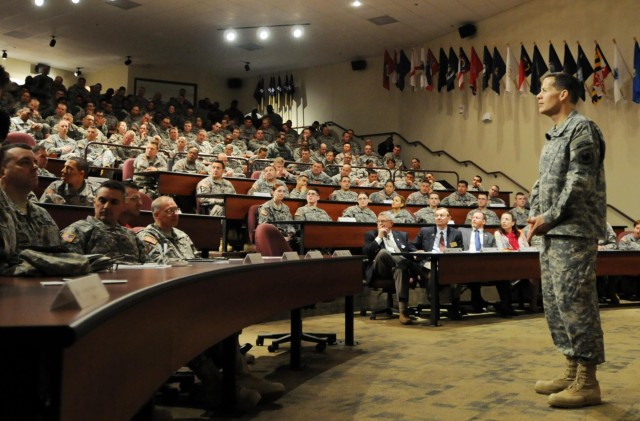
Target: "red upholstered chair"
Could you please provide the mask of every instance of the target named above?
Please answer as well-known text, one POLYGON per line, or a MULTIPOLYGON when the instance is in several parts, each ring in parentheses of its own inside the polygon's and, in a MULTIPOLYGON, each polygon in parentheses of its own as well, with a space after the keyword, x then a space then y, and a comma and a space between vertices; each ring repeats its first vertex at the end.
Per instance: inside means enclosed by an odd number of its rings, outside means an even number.
MULTIPOLYGON (((287 241, 277 228, 273 225, 264 223, 257 226, 255 233, 255 242, 257 251, 266 256, 282 256, 283 253, 292 251, 287 241)), ((316 344, 316 350, 321 351, 325 349, 327 344, 336 344, 336 333, 302 333, 300 338, 304 341, 311 342, 316 344)), ((276 351, 281 343, 291 342, 291 333, 279 333, 275 334, 270 334, 258 335, 256 344, 260 346, 264 344, 264 339, 273 339, 272 343, 268 346, 268 350, 272 352, 276 351)), ((300 309, 295 309, 291 311, 291 327, 299 326, 300 332, 302 328, 301 313, 300 309)))
MULTIPOLYGON (((258 225, 258 221, 259 217, 258 215, 259 209, 261 205, 253 205, 248 209, 247 222, 247 227, 249 238, 251 243, 255 244, 255 232, 258 225)), ((261 253, 268 256, 281 256, 282 252, 278 254, 267 254, 266 252, 262 252, 258 251, 261 253)))
POLYGON ((253 179, 259 179, 261 175, 261 171, 253 171, 250 178, 253 179))
POLYGON ((19 144, 26 144, 32 147, 36 146, 36 143, 32 135, 26 133, 10 132, 7 136, 5 140, 6 143, 19 144))
POLYGON ((122 171, 122 179, 124 180, 128 180, 132 178, 134 173, 134 164, 135 158, 129 158, 124 161, 122 171))
POLYGON ((633 233, 633 231, 623 231, 617 235, 616 242, 619 244, 623 237, 629 234, 633 233))
POLYGON ((145 210, 147 211, 151 210, 151 206, 152 200, 148 195, 142 192, 139 192, 140 196, 141 196, 142 202, 141 210, 145 210))

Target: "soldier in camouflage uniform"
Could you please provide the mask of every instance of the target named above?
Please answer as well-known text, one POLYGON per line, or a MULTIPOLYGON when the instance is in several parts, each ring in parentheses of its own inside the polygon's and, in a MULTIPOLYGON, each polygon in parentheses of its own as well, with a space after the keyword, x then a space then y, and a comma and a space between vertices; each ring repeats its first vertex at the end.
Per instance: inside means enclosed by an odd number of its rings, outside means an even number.
POLYGON ((178 261, 184 261, 190 259, 194 259, 198 253, 188 235, 175 227, 178 225, 180 211, 174 200, 170 197, 166 196, 161 196, 153 201, 151 207, 152 214, 155 222, 149 225, 137 233, 137 237, 144 245, 148 260, 158 263, 170 263, 171 260, 178 261))
POLYGON ((467 192, 468 184, 467 180, 459 180, 457 187, 457 191, 446 197, 441 201, 441 206, 447 207, 454 206, 474 206, 477 204, 477 200, 475 196, 467 192))
MULTIPOLYGON (((166 171, 168 168, 166 159, 162 155, 158 154, 158 144, 154 142, 150 142, 146 144, 145 153, 138 156, 134 162, 134 173, 141 173, 153 171, 166 171)), ((153 176, 134 175, 133 180, 140 188, 141 191, 153 198, 158 197, 158 178, 153 176)))
POLYGON ((174 172, 178 172, 194 174, 207 174, 207 169, 205 165, 198 161, 199 153, 197 147, 191 147, 188 151, 186 157, 179 160, 173 165, 172 170, 174 172))
POLYGON ((526 195, 521 192, 517 192, 515 196, 515 207, 509 211, 513 215, 516 222, 516 226, 520 227, 524 227, 527 223, 528 216, 529 212, 525 207, 526 203, 526 195))
POLYGON ((287 193, 287 188, 283 185, 275 185, 273 188, 273 199, 261 205, 258 214, 258 224, 270 223, 277 227, 284 237, 290 240, 294 235, 296 231, 294 226, 290 224, 280 224, 275 222, 280 221, 292 221, 293 219, 289 207, 282 202, 287 193))
POLYGON ((348 217, 355 218, 357 222, 376 223, 377 217, 375 213, 368 207, 369 199, 366 193, 359 193, 357 198, 358 204, 349 207, 344 210, 342 214, 343 217, 348 217))
MULTIPOLYGON (((275 185, 281 185, 286 187, 283 181, 276 178, 276 169, 270 165, 265 167, 261 174, 261 177, 257 180, 254 183, 247 193, 249 195, 253 195, 256 193, 268 194, 271 195, 275 185)), ((287 192, 288 195, 288 189, 287 192)))
POLYGON ((122 263, 143 263, 147 261, 143 245, 132 232, 117 223, 124 206, 125 194, 125 188, 123 184, 116 181, 110 180, 101 184, 94 201, 94 216, 90 216, 86 219, 75 222, 61 231, 62 240, 70 251, 82 254, 103 254, 111 257, 122 263))
POLYGON ((294 216, 294 220, 311 221, 332 221, 331 217, 324 210, 317 207, 317 203, 319 199, 319 193, 316 189, 312 188, 307 188, 307 204, 298 208, 294 216))
POLYGON ((351 184, 351 180, 348 175, 344 175, 341 177, 340 184, 341 188, 339 190, 335 190, 330 194, 329 199, 333 201, 348 202, 356 202, 358 199, 358 194, 350 189, 351 184))
POLYGON ((58 227, 46 210, 28 201, 28 195, 38 185, 38 180, 36 159, 30 147, 26 145, 16 144, 8 144, 0 148, 0 269, 4 270, 16 257, 19 252, 33 245, 45 246, 55 246, 61 244, 58 227))
POLYGON ((307 188, 308 182, 308 177, 303 174, 298 176, 296 183, 296 187, 292 189, 289 193, 289 198, 294 199, 306 199, 307 188))
POLYGON ((598 239, 604 238, 606 229, 606 188, 604 168, 605 143, 598 126, 574 110, 579 99, 580 83, 575 77, 562 73, 552 73, 543 79, 541 92, 537 96, 539 112, 550 117, 555 125, 546 135, 547 140, 541 153, 539 178, 533 186, 530 199, 531 205, 529 224, 533 225, 529 235, 545 235, 540 258, 545 316, 556 348, 566 356, 566 369, 562 377, 549 381, 537 381, 535 388, 538 393, 549 394, 549 405, 561 407, 576 407, 601 404, 599 383, 596 379, 596 367, 605 361, 603 336, 598 307, 595 266, 598 239))
POLYGON ((419 190, 410 194, 407 198, 407 204, 412 205, 429 205, 429 198, 431 191, 431 187, 429 182, 425 180, 420 182, 419 190))
POLYGON ((489 190, 489 206, 500 207, 505 207, 506 205, 505 201, 499 197, 500 190, 498 185, 492 185, 489 190))
POLYGON ((324 172, 324 164, 321 162, 314 162, 311 169, 307 170, 302 173, 307 176, 310 183, 319 184, 333 184, 333 180, 324 172))
POLYGON ((485 215, 485 224, 492 226, 500 226, 500 219, 495 212, 487 208, 488 201, 488 197, 486 193, 478 193, 477 198, 477 203, 478 207, 468 212, 464 224, 469 226, 474 213, 480 211, 485 215))
POLYGON ((438 208, 440 204, 440 199, 438 193, 433 192, 429 194, 429 206, 423 208, 416 212, 415 212, 414 216, 417 223, 426 224, 435 224, 435 213, 438 208))
MULTIPOLYGON (((225 168, 224 162, 218 160, 211 163, 210 168, 210 176, 200 181, 197 185, 196 190, 197 194, 235 194, 236 192, 232 184, 227 180, 222 178, 225 168)), ((198 198, 199 202, 206 205, 212 205, 209 214, 215 216, 224 216, 224 198, 198 198)))
POLYGON ((48 161, 48 156, 45 149, 44 145, 35 145, 32 149, 36 158, 38 167, 38 172, 37 170, 39 176, 52 177, 57 177, 52 173, 46 168, 48 161))
POLYGON ((211 144, 207 139, 207 135, 205 129, 200 129, 197 133, 195 141, 189 143, 189 148, 194 147, 198 149, 199 153, 206 154, 213 154, 214 148, 211 144))
POLYGON ((390 213, 393 217, 394 223, 399 224, 415 223, 415 219, 413 215, 408 211, 404 208, 406 203, 406 199, 400 195, 396 195, 392 200, 390 213))
POLYGON ((618 245, 618 250, 632 250, 636 251, 640 250, 640 220, 636 220, 634 224, 633 232, 626 235, 621 239, 618 245))
POLYGON ((384 185, 384 189, 380 191, 372 193, 370 196, 370 201, 373 203, 381 203, 388 202, 392 201, 394 197, 398 196, 398 194, 395 190, 395 186, 392 180, 387 180, 384 185))
POLYGON ((40 199, 40 202, 47 203, 66 204, 80 206, 93 206, 93 202, 98 185, 95 183, 85 178, 89 168, 87 161, 78 157, 72 157, 67 160, 62 170, 62 178, 51 183, 45 190, 40 199))

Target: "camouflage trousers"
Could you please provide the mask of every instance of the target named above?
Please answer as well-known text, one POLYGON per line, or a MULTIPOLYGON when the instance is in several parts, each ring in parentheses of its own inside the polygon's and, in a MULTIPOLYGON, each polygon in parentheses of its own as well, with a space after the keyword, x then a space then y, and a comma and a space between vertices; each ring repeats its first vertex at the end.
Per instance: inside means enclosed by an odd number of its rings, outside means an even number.
POLYGON ((566 356, 588 364, 602 364, 605 360, 603 335, 599 313, 595 267, 597 251, 597 242, 593 239, 562 236, 546 236, 540 255, 542 282, 542 292, 546 319, 556 348, 566 356))

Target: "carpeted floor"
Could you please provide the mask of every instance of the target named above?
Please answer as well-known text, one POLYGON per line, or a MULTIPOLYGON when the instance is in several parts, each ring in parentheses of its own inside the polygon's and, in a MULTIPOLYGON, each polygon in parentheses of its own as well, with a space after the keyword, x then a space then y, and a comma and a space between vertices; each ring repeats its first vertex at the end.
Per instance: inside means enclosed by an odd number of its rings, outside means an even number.
MULTIPOLYGON (((510 319, 477 317, 455 322, 444 320, 442 327, 432 328, 425 319, 412 326, 401 326, 396 319, 371 321, 368 317, 356 317, 355 330, 358 346, 350 348, 339 345, 331 346, 323 353, 318 353, 310 346, 303 349, 304 370, 294 371, 288 370, 288 345, 276 353, 268 353, 266 347, 254 347, 251 352, 257 359, 251 370, 257 375, 286 384, 287 392, 280 400, 240 419, 279 420, 496 420, 640 420, 640 328, 640 309, 635 307, 602 310, 607 360, 598 373, 605 403, 599 406, 572 410, 552 409, 547 404, 547 397, 533 392, 535 379, 549 379, 563 371, 564 358, 553 348, 543 315, 523 315, 510 319)), ((304 328, 308 331, 336 331, 340 339, 343 335, 343 317, 338 314, 304 318, 304 328)), ((240 341, 254 343, 258 333, 288 330, 288 321, 278 321, 252 326, 244 330, 240 341)), ((202 409, 170 407, 172 418, 186 420, 207 418, 202 409)))

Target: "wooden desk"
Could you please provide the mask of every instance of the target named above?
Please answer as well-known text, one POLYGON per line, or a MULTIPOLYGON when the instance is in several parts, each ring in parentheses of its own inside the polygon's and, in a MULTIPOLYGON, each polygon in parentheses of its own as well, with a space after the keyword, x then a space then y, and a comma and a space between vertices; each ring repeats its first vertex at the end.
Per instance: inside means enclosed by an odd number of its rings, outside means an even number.
MULTIPOLYGON (((433 326, 438 326, 439 314, 438 285, 521 279, 540 278, 539 252, 503 252, 481 253, 464 253, 422 254, 416 254, 421 257, 430 257, 432 264, 431 280, 435 281, 430 283, 432 301, 431 306, 430 321, 433 326)), ((630 251, 599 251, 597 257, 596 272, 598 276, 611 276, 636 275, 640 274, 640 252, 630 251)))
MULTIPOLYGON (((191 239, 197 249, 202 251, 203 257, 207 257, 210 251, 217 251, 219 247, 222 236, 222 217, 218 217, 205 215, 187 214, 180 214, 178 228, 186 233, 191 239)), ((60 229, 62 229, 79 220, 84 219, 90 215, 94 215, 94 209, 90 207, 38 203, 48 211, 60 229)), ((146 226, 154 222, 151 211, 141 211, 139 216, 132 222, 132 226, 146 226)))
MULTIPOLYGON (((45 419, 109 421, 130 419, 172 373, 213 344, 219 342, 245 327, 262 321, 279 313, 315 302, 362 292, 362 259, 353 257, 246 265, 199 263, 190 267, 138 270, 124 269, 100 275, 103 279, 129 279, 127 284, 109 285, 110 298, 107 303, 83 310, 49 311, 49 307, 60 287, 43 287, 34 279, 0 278, 0 364, 2 368, 0 408, 4 414, 14 409, 16 416, 30 419, 45 415, 45 419)), ((352 300, 345 323, 353 322, 352 300)))

